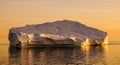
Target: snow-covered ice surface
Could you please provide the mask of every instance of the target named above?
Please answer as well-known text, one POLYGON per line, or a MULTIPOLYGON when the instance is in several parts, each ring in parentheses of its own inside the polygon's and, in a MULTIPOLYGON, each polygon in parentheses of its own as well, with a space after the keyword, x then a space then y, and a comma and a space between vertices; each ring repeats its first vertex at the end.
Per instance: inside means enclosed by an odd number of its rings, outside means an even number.
POLYGON ((9 31, 9 37, 10 45, 13 46, 27 46, 31 45, 31 46, 33 45, 38 46, 42 45, 40 46, 49 46, 53 45, 51 46, 58 45, 56 46, 62 45, 62 46, 66 45, 70 45, 73 46, 71 45, 75 46, 74 45, 78 46, 83 45, 102 45, 107 44, 108 40, 108 36, 106 32, 93 28, 87 26, 79 22, 67 20, 60 20, 62 21, 49 22, 41 24, 31 25, 27 25, 23 27, 21 27, 11 28, 9 31))

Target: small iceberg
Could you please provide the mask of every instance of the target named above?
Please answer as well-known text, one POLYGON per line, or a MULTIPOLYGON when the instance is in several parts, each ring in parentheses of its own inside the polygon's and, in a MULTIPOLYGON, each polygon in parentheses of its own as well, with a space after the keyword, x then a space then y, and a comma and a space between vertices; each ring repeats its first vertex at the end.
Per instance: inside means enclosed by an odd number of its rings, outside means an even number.
POLYGON ((12 28, 9 30, 9 34, 8 38, 9 36, 10 45, 16 47, 25 47, 29 46, 32 47, 30 46, 39 47, 65 47, 69 46, 71 47, 83 45, 104 45, 108 43, 108 36, 107 32, 102 31, 91 27, 89 27, 79 22, 67 20, 60 20, 62 21, 49 22, 41 24, 31 25, 27 25, 23 27, 20 27, 12 28))

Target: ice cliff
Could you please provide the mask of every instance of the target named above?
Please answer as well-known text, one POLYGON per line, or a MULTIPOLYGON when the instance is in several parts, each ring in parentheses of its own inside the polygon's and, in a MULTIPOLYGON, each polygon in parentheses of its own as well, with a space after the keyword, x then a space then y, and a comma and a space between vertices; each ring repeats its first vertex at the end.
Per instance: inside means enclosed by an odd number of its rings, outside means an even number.
POLYGON ((41 24, 31 25, 27 25, 23 27, 21 27, 11 28, 9 31, 9 37, 10 45, 13 46, 23 47, 24 46, 64 46, 68 45, 72 46, 89 45, 102 45, 107 44, 108 40, 108 38, 107 33, 97 29, 89 27, 81 23, 74 21, 66 20, 62 20, 60 21, 50 22, 41 24))

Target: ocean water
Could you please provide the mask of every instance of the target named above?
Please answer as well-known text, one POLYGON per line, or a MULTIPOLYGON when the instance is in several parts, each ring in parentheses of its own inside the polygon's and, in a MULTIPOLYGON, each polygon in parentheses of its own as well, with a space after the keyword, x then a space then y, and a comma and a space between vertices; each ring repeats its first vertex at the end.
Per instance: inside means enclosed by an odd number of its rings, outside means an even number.
POLYGON ((25 48, 19 49, 11 47, 8 45, 2 45, 1 43, 0 48, 0 65, 120 65, 120 45, 119 43, 115 44, 117 43, 113 43, 108 45, 102 46, 83 46, 74 48, 68 47, 70 48, 63 48, 65 47, 61 48, 25 48))

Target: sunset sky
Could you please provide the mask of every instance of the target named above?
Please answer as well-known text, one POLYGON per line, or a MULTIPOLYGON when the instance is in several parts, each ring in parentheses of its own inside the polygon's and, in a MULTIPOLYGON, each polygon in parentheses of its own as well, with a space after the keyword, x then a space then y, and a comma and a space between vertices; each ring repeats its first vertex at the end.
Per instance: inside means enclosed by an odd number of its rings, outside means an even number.
POLYGON ((25 26, 23 25, 30 24, 38 24, 46 22, 50 22, 58 20, 62 20, 66 19, 69 20, 78 21, 89 26, 97 28, 104 31, 108 32, 109 36, 109 40, 112 41, 119 41, 120 39, 120 0, 0 0, 0 41, 3 42, 7 40, 7 39, 9 28, 14 27, 25 26))

